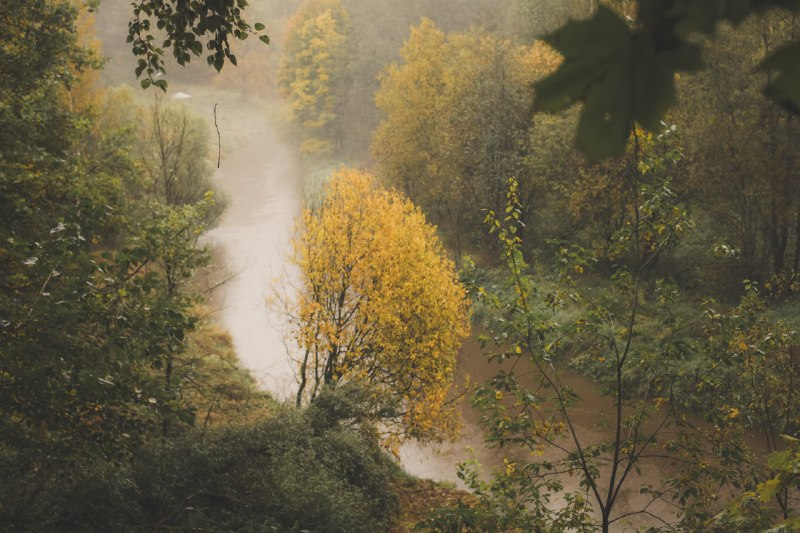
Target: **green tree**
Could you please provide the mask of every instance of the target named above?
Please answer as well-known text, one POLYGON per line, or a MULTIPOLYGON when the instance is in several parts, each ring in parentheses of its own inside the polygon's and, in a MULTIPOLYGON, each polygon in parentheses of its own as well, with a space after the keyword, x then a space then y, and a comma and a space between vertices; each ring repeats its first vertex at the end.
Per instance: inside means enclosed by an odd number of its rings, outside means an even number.
MULTIPOLYGON (((74 115, 62 106, 61 96, 74 78, 76 72, 89 67, 89 57, 78 45, 74 27, 77 11, 69 1, 55 1, 37 0, 23 4, 8 3, 0 7, 0 37, 5 44, 0 51, 0 98, 4 105, 0 109, 0 140, 3 146, 3 160, 7 168, 6 173, 22 171, 14 168, 13 164, 24 164, 41 152, 57 154, 67 149, 77 130, 74 115), (32 127, 32 123, 38 119, 40 127, 32 127)), ((17 209, 4 207, 2 216, 10 217, 17 209)), ((10 180, 4 180, 5 187, 11 187, 10 180)), ((2 196, 8 200, 10 191, 2 196)), ((3 226, 9 227, 5 218, 3 226)))
POLYGON ((776 498, 780 499, 780 495, 788 495, 791 490, 795 496, 800 488, 798 473, 800 466, 800 447, 796 438, 784 435, 784 439, 788 442, 789 448, 782 451, 771 453, 767 459, 767 466, 774 471, 774 476, 758 485, 755 491, 746 492, 723 519, 733 518, 734 524, 737 517, 752 514, 753 507, 767 515, 767 522, 775 529, 781 530, 797 528, 800 524, 800 516, 791 510, 781 507, 776 521, 774 509, 764 509, 764 504, 776 498))
POLYGON ((743 530, 765 530, 795 514, 798 509, 798 489, 789 482, 776 485, 771 479, 785 475, 775 458, 789 458, 792 441, 800 431, 800 408, 795 394, 800 372, 796 359, 797 333, 784 323, 768 318, 765 300, 758 294, 757 285, 751 282, 739 305, 727 311, 720 311, 718 302, 707 302, 702 323, 703 335, 698 348, 698 355, 682 373, 691 383, 683 389, 689 393, 676 400, 676 409, 683 413, 684 430, 672 447, 687 466, 673 481, 683 509, 683 526, 688 529, 705 528, 716 531, 743 530), (743 494, 743 500, 738 503, 731 498, 720 498, 720 491, 732 495, 743 494), (692 423, 691 418, 699 416, 708 423, 702 424, 692 423))
POLYGON ((773 76, 770 72, 753 74, 761 61, 775 49, 785 44, 799 28, 794 17, 785 13, 774 13, 748 20, 735 29, 721 28, 705 48, 709 66, 705 71, 684 79, 680 85, 682 104, 675 112, 686 125, 687 143, 691 150, 692 168, 683 186, 703 208, 699 213, 711 234, 739 250, 739 265, 730 265, 732 282, 739 286, 741 278, 767 280, 770 274, 800 269, 799 225, 800 199, 796 167, 800 154, 793 140, 798 130, 797 118, 775 103, 761 97, 761 86, 773 76))
MULTIPOLYGON (((686 211, 677 205, 669 186, 669 176, 674 167, 669 150, 662 152, 657 145, 669 142, 671 130, 652 140, 642 138, 640 130, 631 140, 628 176, 632 184, 626 222, 615 234, 615 256, 626 259, 616 266, 609 288, 599 291, 584 287, 575 279, 596 261, 578 246, 562 245, 559 250, 560 280, 551 290, 539 286, 523 256, 519 234, 522 211, 515 182, 511 180, 507 207, 500 215, 490 211, 485 220, 501 242, 508 280, 495 290, 480 286, 471 287, 488 311, 497 349, 487 355, 494 361, 511 363, 475 390, 473 402, 480 410, 489 446, 519 448, 529 453, 508 457, 504 469, 487 482, 469 465, 462 466, 460 475, 479 495, 478 505, 449 515, 451 520, 472 522, 475 530, 608 531, 636 515, 646 516, 662 526, 671 518, 652 513, 649 503, 630 511, 620 509, 620 495, 626 487, 637 484, 636 475, 651 453, 658 454, 658 446, 671 422, 671 407, 659 412, 657 408, 678 391, 672 389, 669 362, 680 353, 671 345, 677 338, 650 345, 639 340, 643 314, 668 309, 669 283, 647 277, 647 267, 690 227, 686 211), (561 376, 568 363, 590 370, 610 400, 611 408, 597 415, 608 427, 596 441, 577 432, 573 413, 579 398, 561 376), (557 509, 551 503, 554 494, 564 491, 561 475, 577 476, 580 487, 564 495, 557 509), (541 460, 531 459, 547 450, 555 454, 541 460)), ((668 487, 654 488, 639 480, 641 490, 657 501, 668 487)))
POLYGON ((374 435, 354 430, 352 425, 360 420, 359 410, 350 405, 352 395, 340 390, 329 392, 304 409, 275 408, 271 415, 244 425, 236 425, 211 429, 201 437, 196 432, 148 449, 136 462, 131 484, 139 490, 133 496, 136 511, 131 518, 141 532, 156 529, 208 529, 218 531, 293 531, 370 532, 388 530, 398 504, 390 488, 395 466, 377 445, 374 435))
POLYGON ((168 206, 179 206, 196 204, 202 201, 208 193, 214 193, 215 201, 212 209, 208 209, 209 221, 213 222, 221 213, 225 205, 211 179, 213 170, 209 160, 210 144, 207 125, 202 119, 190 113, 186 108, 179 105, 166 103, 156 96, 143 123, 138 152, 138 157, 142 165, 150 195, 159 202, 168 206))
MULTIPOLYGON (((193 258, 202 259, 202 252, 190 248, 202 223, 184 212, 164 219, 158 215, 131 236, 131 243, 113 252, 96 253, 80 220, 58 223, 34 243, 20 242, 3 259, 4 270, 12 269, 13 275, 3 278, 1 351, 0 392, 2 467, 5 478, 18 480, 4 487, 4 523, 23 528, 27 521, 46 513, 43 509, 60 487, 66 490, 94 465, 123 461, 159 427, 170 428, 193 422, 193 408, 180 401, 170 374, 175 353, 182 349, 186 331, 194 326, 186 297, 168 292, 170 283, 188 270, 193 258), (181 236, 172 232, 181 217, 187 229, 181 236), (171 265, 172 270, 157 268, 159 264, 171 265)), ((115 207, 106 201, 106 210, 115 207)))
POLYGON ((0 157, 0 352, 0 469, 4 480, 0 506, 4 526, 16 530, 49 529, 40 521, 65 494, 72 494, 90 472, 102 471, 114 478, 113 467, 125 463, 138 448, 167 427, 175 429, 192 423, 193 409, 179 398, 175 381, 165 377, 165 368, 184 345, 185 333, 195 326, 188 310, 192 300, 179 289, 192 267, 203 262, 206 253, 195 247, 204 209, 203 205, 157 209, 141 221, 127 187, 136 180, 130 141, 134 125, 122 119, 97 120, 93 106, 76 105, 71 97, 72 81, 91 65, 77 43, 76 11, 71 2, 33 1, 0 7, 3 63, 0 76, 0 135, 5 146, 0 157), (101 123, 119 122, 119 128, 95 129, 101 123))

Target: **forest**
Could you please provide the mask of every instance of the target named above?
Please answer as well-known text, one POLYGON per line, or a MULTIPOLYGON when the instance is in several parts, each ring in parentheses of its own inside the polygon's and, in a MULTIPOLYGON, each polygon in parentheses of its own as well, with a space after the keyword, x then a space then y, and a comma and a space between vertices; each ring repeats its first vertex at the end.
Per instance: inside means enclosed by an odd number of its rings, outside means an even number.
POLYGON ((800 0, 310 0, 30 0, 0 3, 0 482, 0 530, 63 532, 249 531, 392 532, 796 531, 800 522, 800 0))

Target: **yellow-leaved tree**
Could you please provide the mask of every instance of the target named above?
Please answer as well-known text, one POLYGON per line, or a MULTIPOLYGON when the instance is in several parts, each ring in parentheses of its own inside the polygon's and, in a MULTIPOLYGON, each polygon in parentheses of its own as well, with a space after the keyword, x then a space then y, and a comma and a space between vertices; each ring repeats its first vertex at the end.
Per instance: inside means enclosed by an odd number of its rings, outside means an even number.
POLYGON ((341 134, 339 120, 343 81, 347 56, 347 37, 349 29, 349 16, 339 0, 308 0, 288 22, 284 55, 278 71, 278 86, 282 95, 289 103, 295 120, 301 127, 306 137, 301 146, 302 152, 312 155, 329 155, 333 150, 333 142, 340 142, 341 134))
POLYGON ((436 439, 455 431, 456 419, 448 395, 461 342, 469 334, 468 303, 464 287, 458 282, 452 262, 447 259, 433 227, 427 223, 422 213, 403 194, 379 188, 370 174, 342 168, 331 178, 321 207, 315 211, 305 210, 294 246, 294 260, 303 275, 294 309, 295 338, 300 349, 298 404, 316 398, 324 387, 354 383, 365 385, 374 404, 392 401, 396 409, 381 421, 391 446, 409 437, 421 440, 436 439))
POLYGON ((560 60, 558 54, 541 41, 523 47, 483 30, 445 34, 430 20, 424 18, 419 25, 411 28, 409 37, 400 51, 402 62, 388 65, 381 77, 381 85, 375 96, 376 105, 386 116, 374 133, 372 149, 380 175, 390 184, 406 193, 442 230, 442 234, 458 258, 464 245, 477 240, 479 244, 494 245, 484 237, 482 212, 503 209, 507 178, 514 177, 518 180, 524 208, 523 218, 526 222, 535 197, 541 196, 538 161, 533 157, 541 140, 533 136, 535 124, 531 115, 534 96, 530 88, 534 81, 556 68, 560 60))
POLYGON ((102 64, 102 56, 101 43, 96 35, 95 20, 95 14, 86 2, 79 0, 70 0, 70 4, 76 9, 75 30, 77 41, 84 51, 83 63, 70 66, 72 79, 68 89, 64 91, 64 103, 72 112, 83 113, 93 110, 103 101, 103 89, 100 81, 100 71, 102 64))

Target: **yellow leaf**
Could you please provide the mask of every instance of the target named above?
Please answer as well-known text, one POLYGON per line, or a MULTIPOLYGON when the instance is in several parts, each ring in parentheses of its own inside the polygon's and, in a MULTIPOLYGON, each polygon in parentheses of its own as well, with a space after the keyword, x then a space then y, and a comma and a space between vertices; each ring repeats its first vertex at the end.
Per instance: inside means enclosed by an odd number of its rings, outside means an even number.
POLYGON ((299 395, 309 397, 325 385, 336 385, 343 382, 365 381, 382 395, 393 396, 403 406, 404 418, 386 429, 397 438, 402 435, 429 436, 453 430, 457 420, 447 402, 447 392, 453 380, 456 358, 463 340, 469 333, 469 305, 464 287, 458 281, 453 264, 447 258, 435 230, 413 204, 400 193, 379 188, 370 174, 343 168, 335 173, 327 187, 322 205, 315 212, 305 211, 294 244, 293 260, 301 272, 295 307, 289 314, 296 317, 294 334, 302 354, 297 366, 307 385, 299 395))

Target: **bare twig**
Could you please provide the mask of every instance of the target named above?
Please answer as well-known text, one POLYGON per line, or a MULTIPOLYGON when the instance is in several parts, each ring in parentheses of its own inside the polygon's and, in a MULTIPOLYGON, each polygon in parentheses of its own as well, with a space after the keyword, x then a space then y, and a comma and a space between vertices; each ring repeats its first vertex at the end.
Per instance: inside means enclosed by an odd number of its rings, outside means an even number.
POLYGON ((221 138, 219 129, 217 121, 217 103, 215 103, 214 108, 214 122, 217 133, 218 139, 218 155, 217 168, 220 169, 221 155, 221 138))
POLYGON ((21 328, 30 318, 40 298, 44 295, 47 285, 54 275, 57 275, 57 271, 51 270, 38 293, 35 298, 33 303, 32 303, 24 320, 17 325, 17 329, 21 328))

